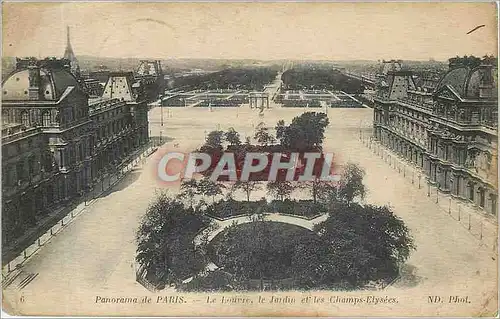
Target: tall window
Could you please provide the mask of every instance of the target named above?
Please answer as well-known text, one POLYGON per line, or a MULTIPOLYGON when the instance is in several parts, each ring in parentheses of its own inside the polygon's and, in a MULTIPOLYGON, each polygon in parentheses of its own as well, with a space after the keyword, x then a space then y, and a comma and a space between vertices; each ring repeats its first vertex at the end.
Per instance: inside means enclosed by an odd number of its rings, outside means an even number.
POLYGON ((45 111, 42 115, 42 122, 43 126, 50 126, 51 122, 51 118, 50 111, 45 111))
POLYGON ((4 109, 3 111, 2 109, 2 123, 5 124, 9 123, 9 111, 4 109))
POLYGON ((479 191, 479 206, 482 208, 484 208, 485 204, 485 192, 484 188, 480 187, 478 191, 479 191))
POLYGON ((474 184, 470 182, 468 183, 468 187, 469 195, 468 193, 469 200, 474 201, 474 184))
POLYGON ((494 194, 490 194, 491 208, 491 213, 495 215, 496 215, 497 211, 497 196, 494 194))
POLYGON ((30 126, 29 115, 28 111, 22 111, 21 114, 21 123, 25 126, 27 127, 30 126))
POLYGON ((83 160, 84 158, 84 146, 85 145, 81 144, 79 146, 79 156, 80 160, 83 160))

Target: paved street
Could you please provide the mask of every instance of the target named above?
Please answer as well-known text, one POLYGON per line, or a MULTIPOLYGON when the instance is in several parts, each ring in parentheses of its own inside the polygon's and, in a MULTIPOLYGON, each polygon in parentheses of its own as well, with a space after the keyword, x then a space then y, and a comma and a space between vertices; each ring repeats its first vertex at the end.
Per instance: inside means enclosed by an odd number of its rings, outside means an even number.
MULTIPOLYGON (((366 132, 370 129, 373 114, 371 109, 330 109, 328 113, 331 123, 326 133, 325 149, 338 154, 337 160, 343 162, 352 161, 360 163, 366 170, 365 182, 369 190, 366 202, 383 205, 389 204, 411 229, 417 248, 405 266, 403 278, 379 294, 399 296, 400 304, 386 306, 388 311, 397 311, 400 316, 436 313, 440 306, 427 303, 428 295, 468 295, 473 302, 449 308, 440 315, 454 315, 478 313, 483 309, 494 309, 496 304, 496 297, 486 303, 496 289, 497 276, 495 255, 491 248, 480 245, 478 240, 457 223, 438 211, 438 207, 421 192, 416 192, 414 186, 359 141, 360 126, 366 132), (414 301, 419 298, 423 299, 421 303, 414 301), (413 300, 411 305, 404 300, 413 300)), ((116 296, 134 296, 151 295, 147 290, 135 282, 135 233, 140 220, 160 185, 156 182, 154 161, 150 160, 145 165, 134 170, 106 196, 98 200, 49 242, 24 265, 21 276, 8 287, 4 294, 5 302, 16 303, 25 313, 82 314, 79 310, 93 304, 97 295, 116 296), (30 283, 23 287, 21 281, 31 274, 35 274, 30 283)), ((305 110, 283 108, 266 110, 263 118, 258 116, 258 111, 243 107, 223 109, 190 109, 171 108, 161 127, 159 107, 150 111, 151 135, 161 136, 167 141, 165 148, 189 151, 201 144, 206 133, 217 128, 224 130, 232 126, 245 136, 252 136, 253 128, 261 121, 273 125, 281 118, 287 122, 305 110)), ((155 304, 147 306, 107 304, 95 306, 95 314, 120 314, 134 309, 133 313, 150 315, 155 311, 166 316, 172 308, 155 304)), ((369 307, 359 306, 360 314, 371 315, 373 310, 369 307)), ((252 194, 252 198, 258 199, 265 194, 264 190, 252 194)), ((177 315, 190 314, 190 307, 184 307, 177 315)), ((338 310, 333 306, 331 316, 338 310)))

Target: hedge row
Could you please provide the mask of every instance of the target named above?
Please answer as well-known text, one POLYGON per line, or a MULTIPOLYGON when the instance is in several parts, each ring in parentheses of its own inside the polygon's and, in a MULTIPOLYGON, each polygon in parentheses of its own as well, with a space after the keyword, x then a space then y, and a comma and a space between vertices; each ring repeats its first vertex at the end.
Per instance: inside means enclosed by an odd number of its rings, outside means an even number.
POLYGON ((276 212, 284 214, 306 217, 312 217, 322 213, 326 212, 326 207, 319 203, 315 203, 311 200, 294 200, 286 199, 282 201, 280 200, 274 200, 269 203, 264 199, 257 201, 236 201, 232 199, 217 202, 208 206, 205 212, 207 215, 220 218, 226 218, 243 215, 249 215, 265 213, 272 213, 276 212))

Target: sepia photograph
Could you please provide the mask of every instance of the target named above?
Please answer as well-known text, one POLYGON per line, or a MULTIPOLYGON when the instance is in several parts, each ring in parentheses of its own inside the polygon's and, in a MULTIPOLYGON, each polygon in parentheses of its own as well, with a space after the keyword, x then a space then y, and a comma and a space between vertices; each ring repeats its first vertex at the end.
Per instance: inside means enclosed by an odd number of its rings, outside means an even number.
POLYGON ((1 184, 2 315, 18 316, 307 317, 498 317, 498 3, 492 2, 111 2, 6 2, 2 3, 1 184))

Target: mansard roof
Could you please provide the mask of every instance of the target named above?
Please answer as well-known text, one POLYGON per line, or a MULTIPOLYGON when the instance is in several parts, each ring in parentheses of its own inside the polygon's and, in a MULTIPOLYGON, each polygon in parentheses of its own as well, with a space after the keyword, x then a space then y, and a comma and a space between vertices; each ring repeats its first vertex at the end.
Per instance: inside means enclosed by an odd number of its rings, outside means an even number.
POLYGON ((104 90, 102 97, 107 98, 115 98, 122 99, 126 101, 136 101, 137 93, 133 87, 135 80, 132 72, 111 72, 108 79, 106 84, 104 90))
POLYGON ((40 71, 39 88, 40 96, 40 100, 56 101, 62 97, 68 87, 81 89, 77 79, 71 73, 68 67, 69 60, 61 59, 52 59, 38 60, 31 58, 29 59, 17 59, 16 70, 9 75, 2 84, 2 100, 7 101, 20 101, 29 100, 28 93, 30 85, 30 67, 37 67, 40 71))
MULTIPOLYGON (((496 66, 488 66, 483 65, 471 68, 470 66, 461 66, 451 69, 444 75, 436 86, 435 93, 442 92, 445 87, 449 88, 461 99, 479 99, 480 86, 482 77, 488 77, 492 78, 494 88, 498 87, 497 70, 496 66)), ((494 98, 497 98, 497 89, 494 90, 494 98)))

